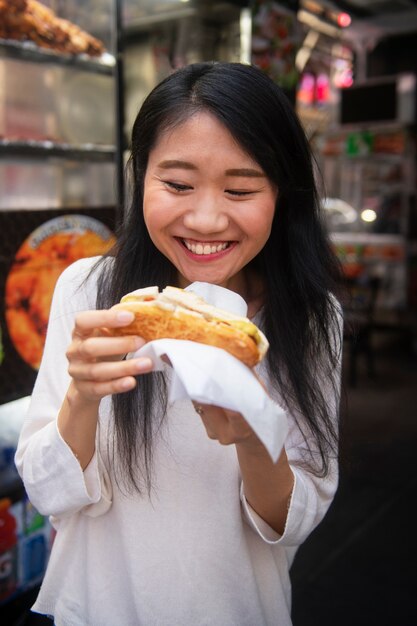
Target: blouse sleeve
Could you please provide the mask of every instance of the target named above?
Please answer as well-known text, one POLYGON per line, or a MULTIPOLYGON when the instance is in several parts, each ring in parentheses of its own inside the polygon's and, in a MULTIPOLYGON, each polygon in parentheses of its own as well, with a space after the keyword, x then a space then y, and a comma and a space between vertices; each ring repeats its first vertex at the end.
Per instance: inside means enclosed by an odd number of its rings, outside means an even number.
MULTIPOLYGON (((284 533, 280 535, 265 522, 251 507, 245 497, 243 483, 240 494, 243 514, 246 521, 255 532, 267 543, 295 547, 300 546, 323 518, 327 511, 334 497, 338 484, 338 460, 336 455, 332 455, 329 461, 329 471, 325 478, 313 474, 308 470, 304 461, 308 461, 306 442, 314 453, 314 441, 312 437, 307 438, 307 442, 297 425, 294 415, 288 414, 289 432, 285 445, 286 454, 294 477, 294 486, 290 500, 284 533)), ((338 429, 341 373, 342 361, 342 346, 341 342, 343 321, 340 307, 338 307, 338 319, 335 331, 335 350, 338 357, 338 363, 335 369, 333 381, 327 380, 321 380, 321 386, 336 430, 338 429)))
POLYGON ((30 500, 40 513, 58 518, 66 517, 80 510, 92 516, 101 514, 110 507, 112 495, 110 481, 97 449, 87 468, 83 471, 77 459, 60 434, 57 425, 57 417, 70 382, 67 360, 65 354, 71 338, 75 315, 80 311, 95 308, 95 291, 92 286, 95 277, 88 275, 97 258, 78 260, 63 272, 57 282, 51 306, 47 335, 41 364, 32 394, 28 412, 21 431, 15 457, 15 462, 30 500), (81 285, 84 280, 88 280, 89 288, 81 285))

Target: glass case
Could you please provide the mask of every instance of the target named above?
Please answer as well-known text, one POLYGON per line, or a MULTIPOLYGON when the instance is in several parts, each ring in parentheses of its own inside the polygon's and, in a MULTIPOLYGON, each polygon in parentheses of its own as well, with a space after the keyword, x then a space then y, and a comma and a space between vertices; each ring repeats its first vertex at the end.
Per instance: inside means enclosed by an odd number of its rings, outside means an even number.
MULTIPOLYGON (((114 22, 112 5, 102 0, 88 3, 72 0, 68 2, 43 2, 18 0, 3 0, 0 4, 0 77, 2 88, 0 92, 0 152, 3 164, 9 155, 41 160, 50 156, 79 161, 81 152, 89 159, 103 161, 103 156, 112 161, 115 145, 115 109, 114 80, 115 58, 112 52, 114 36, 112 32, 114 22), (81 27, 93 27, 90 32, 81 27)), ((32 199, 29 195, 27 207, 32 199)))
POLYGON ((67 265, 81 257, 94 256, 108 250, 114 241, 113 231, 117 200, 117 131, 115 36, 115 2, 111 0, 44 0, 0 0, 0 372, 0 528, 3 520, 0 555, 4 575, 0 577, 0 608, 41 582, 53 537, 48 519, 37 512, 28 500, 13 463, 15 448, 42 354, 52 295, 57 278, 67 265))
POLYGON ((59 273, 70 263, 81 256, 93 256, 107 250, 112 243, 117 203, 117 125, 118 121, 115 41, 115 0, 44 0, 0 0, 0 233, 0 321, 2 362, 0 366, 0 405, 30 394, 40 359, 33 358, 32 349, 42 350, 52 293, 59 273))

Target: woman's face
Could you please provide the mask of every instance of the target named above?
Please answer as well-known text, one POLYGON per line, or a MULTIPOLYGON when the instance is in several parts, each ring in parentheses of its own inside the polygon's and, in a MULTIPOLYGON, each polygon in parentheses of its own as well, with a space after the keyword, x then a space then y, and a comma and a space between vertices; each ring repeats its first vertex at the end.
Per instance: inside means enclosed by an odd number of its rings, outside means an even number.
POLYGON ((277 189, 265 175, 261 168, 236 142, 228 130, 211 114, 202 112, 194 115, 179 125, 162 133, 150 154, 144 184, 144 218, 151 238, 156 247, 171 261, 178 270, 180 287, 184 287, 195 281, 214 283, 236 291, 246 297, 245 290, 244 268, 261 250, 269 237, 277 198, 277 189))

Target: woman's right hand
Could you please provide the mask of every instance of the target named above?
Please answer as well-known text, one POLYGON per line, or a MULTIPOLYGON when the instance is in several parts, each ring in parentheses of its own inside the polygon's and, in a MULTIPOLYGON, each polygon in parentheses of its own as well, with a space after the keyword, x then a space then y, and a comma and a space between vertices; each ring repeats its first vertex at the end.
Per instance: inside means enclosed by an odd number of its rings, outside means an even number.
POLYGON ((103 397, 110 394, 125 392, 134 388, 136 384, 135 376, 152 371, 153 365, 149 358, 122 359, 127 353, 134 352, 144 345, 145 341, 141 337, 133 336, 111 337, 107 329, 125 326, 133 321, 133 315, 130 311, 110 310, 93 310, 80 313, 76 316, 72 339, 66 353, 69 364, 68 370, 72 380, 72 387, 77 390, 77 395, 85 401, 97 402, 103 397))
POLYGON ((127 360, 123 358, 127 353, 135 351, 144 345, 145 341, 141 338, 134 336, 112 337, 107 329, 128 325, 134 318, 131 312, 111 309, 87 311, 77 314, 71 342, 66 353, 69 364, 68 370, 72 380, 66 394, 58 416, 58 430, 78 460, 83 470, 87 467, 94 454, 99 403, 104 396, 128 391, 134 388, 136 384, 135 375, 151 372, 154 366, 149 358, 136 358, 127 360))

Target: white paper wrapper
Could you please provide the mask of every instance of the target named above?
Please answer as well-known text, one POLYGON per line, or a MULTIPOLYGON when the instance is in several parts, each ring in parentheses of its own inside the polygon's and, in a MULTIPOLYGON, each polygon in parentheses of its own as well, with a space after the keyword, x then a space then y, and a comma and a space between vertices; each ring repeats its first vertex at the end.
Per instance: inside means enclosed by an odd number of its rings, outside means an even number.
MULTIPOLYGON (((173 368, 173 373, 169 390, 169 402, 172 403, 179 399, 188 398, 201 403, 215 405, 241 413, 265 446, 274 462, 278 459, 283 446, 288 429, 285 411, 272 401, 250 369, 233 356, 221 349, 189 341, 169 339, 161 339, 148 343, 135 353, 129 356, 148 357, 153 361, 156 371, 167 367, 162 357, 167 356, 173 368)), ((242 316, 246 315, 247 307, 245 301, 237 294, 221 287, 199 282, 191 284, 187 289, 200 295, 211 304, 242 316)))

